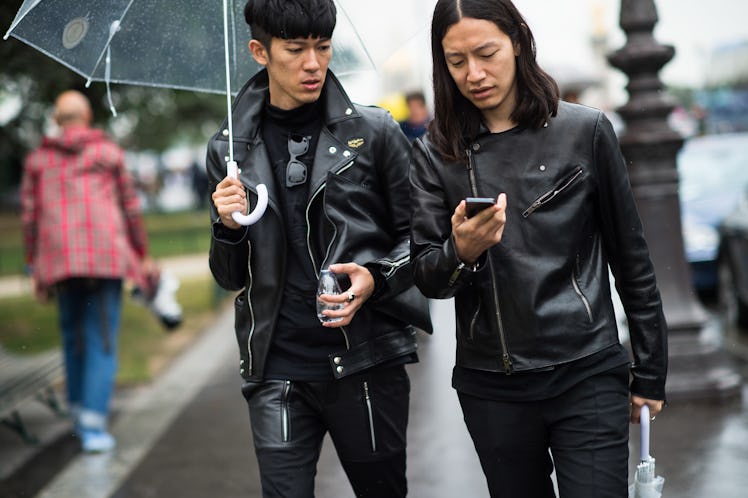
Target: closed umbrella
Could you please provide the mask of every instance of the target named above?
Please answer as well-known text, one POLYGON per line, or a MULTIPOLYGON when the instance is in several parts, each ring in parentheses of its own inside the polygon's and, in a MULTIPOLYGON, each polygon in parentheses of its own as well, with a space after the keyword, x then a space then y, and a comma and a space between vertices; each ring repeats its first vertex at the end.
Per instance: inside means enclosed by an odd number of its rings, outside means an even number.
POLYGON ((629 487, 629 498, 660 498, 662 495, 662 491, 664 483, 664 478, 660 476, 656 476, 655 467, 655 459, 649 454, 650 438, 650 413, 648 405, 643 405, 640 414, 640 462, 637 467, 634 479, 634 483, 629 487))
MULTIPOLYGON (((33 47, 78 73, 91 82, 118 83, 191 90, 201 92, 226 93, 230 143, 233 139, 231 113, 231 95, 259 69, 248 51, 249 30, 243 18, 244 0, 196 0, 24 0, 4 39, 12 36, 33 47)), ((339 15, 333 45, 334 56, 330 68, 340 76, 353 72, 374 68, 374 63, 339 0, 339 15)), ((261 217, 267 202, 267 192, 264 185, 249 186, 257 190, 259 201, 252 214, 245 216, 235 212, 234 219, 243 224, 251 224, 261 217)), ((238 177, 236 164, 230 156, 226 162, 229 176, 238 177)), ((228 151, 233 155, 231 143, 228 151)))

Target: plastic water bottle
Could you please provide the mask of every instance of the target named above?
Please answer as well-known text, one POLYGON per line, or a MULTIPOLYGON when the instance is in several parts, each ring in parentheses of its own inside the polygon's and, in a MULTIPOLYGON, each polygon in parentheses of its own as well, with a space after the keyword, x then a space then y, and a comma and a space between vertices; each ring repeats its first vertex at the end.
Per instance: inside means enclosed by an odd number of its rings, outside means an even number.
POLYGON ((329 304, 324 302, 319 299, 319 296, 323 294, 334 295, 340 294, 341 290, 334 273, 333 273, 329 269, 325 270, 321 270, 317 292, 317 302, 316 300, 317 315, 320 321, 324 323, 333 323, 342 321, 343 317, 335 318, 331 318, 321 314, 325 310, 338 310, 343 309, 344 305, 342 304, 329 304))

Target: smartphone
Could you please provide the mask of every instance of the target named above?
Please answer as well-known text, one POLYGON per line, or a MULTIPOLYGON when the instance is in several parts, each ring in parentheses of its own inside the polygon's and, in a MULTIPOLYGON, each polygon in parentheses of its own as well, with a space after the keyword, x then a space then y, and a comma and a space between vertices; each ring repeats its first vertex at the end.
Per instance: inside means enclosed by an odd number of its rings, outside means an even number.
POLYGON ((479 212, 496 204, 496 200, 492 198, 478 197, 468 197, 465 199, 466 203, 466 210, 468 218, 475 216, 479 212))

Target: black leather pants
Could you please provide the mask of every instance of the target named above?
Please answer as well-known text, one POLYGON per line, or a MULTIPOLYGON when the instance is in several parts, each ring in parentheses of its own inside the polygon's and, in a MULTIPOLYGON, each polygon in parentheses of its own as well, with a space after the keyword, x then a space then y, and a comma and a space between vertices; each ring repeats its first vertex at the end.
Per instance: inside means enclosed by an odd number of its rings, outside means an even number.
POLYGON ((406 497, 405 455, 410 383, 403 365, 381 369, 375 369, 330 382, 306 382, 286 380, 268 380, 261 382, 248 382, 243 385, 242 391, 248 403, 256 453, 262 481, 264 498, 310 498, 314 496, 314 477, 324 435, 329 432, 344 469, 357 497, 384 498, 406 497))

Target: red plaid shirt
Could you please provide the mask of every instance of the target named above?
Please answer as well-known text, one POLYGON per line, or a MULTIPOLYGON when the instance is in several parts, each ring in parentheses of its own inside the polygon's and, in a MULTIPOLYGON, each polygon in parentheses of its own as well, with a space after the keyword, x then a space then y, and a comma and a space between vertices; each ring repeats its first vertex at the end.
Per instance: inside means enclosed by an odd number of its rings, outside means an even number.
POLYGON ((139 204, 132 180, 125 168, 123 151, 100 130, 82 127, 66 128, 61 138, 45 138, 40 148, 31 153, 26 159, 21 190, 22 218, 27 262, 33 265, 34 276, 40 284, 48 285, 72 277, 119 278, 136 277, 139 271, 138 261, 147 255, 147 237, 140 213, 139 204))

